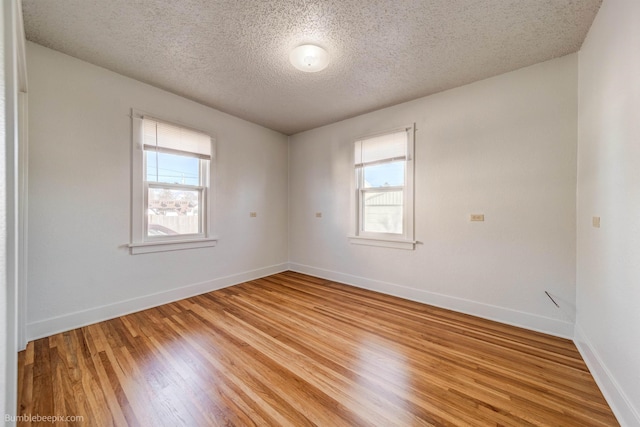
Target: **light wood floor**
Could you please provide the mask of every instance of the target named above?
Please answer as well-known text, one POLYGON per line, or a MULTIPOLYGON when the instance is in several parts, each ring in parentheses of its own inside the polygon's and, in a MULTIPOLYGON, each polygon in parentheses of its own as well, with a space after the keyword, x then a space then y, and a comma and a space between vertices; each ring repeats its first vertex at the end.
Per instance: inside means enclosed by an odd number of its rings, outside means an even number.
POLYGON ((32 342, 19 356, 19 413, 29 415, 82 415, 85 425, 196 426, 220 425, 297 426, 409 426, 426 425, 479 426, 608 426, 618 425, 574 345, 568 341, 296 273, 286 272, 32 342))

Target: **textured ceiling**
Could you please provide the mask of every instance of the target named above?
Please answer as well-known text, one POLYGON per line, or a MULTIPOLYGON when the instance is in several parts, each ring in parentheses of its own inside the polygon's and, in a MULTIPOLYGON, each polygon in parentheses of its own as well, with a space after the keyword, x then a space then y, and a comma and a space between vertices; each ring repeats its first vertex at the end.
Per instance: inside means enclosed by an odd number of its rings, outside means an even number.
POLYGON ((472 82, 577 51, 580 47, 602 0, 188 0, 22 0, 27 38, 32 41, 286 134, 291 134, 472 82), (316 74, 298 71, 289 62, 289 51, 304 43, 318 44, 328 50, 332 62, 326 69, 316 74))

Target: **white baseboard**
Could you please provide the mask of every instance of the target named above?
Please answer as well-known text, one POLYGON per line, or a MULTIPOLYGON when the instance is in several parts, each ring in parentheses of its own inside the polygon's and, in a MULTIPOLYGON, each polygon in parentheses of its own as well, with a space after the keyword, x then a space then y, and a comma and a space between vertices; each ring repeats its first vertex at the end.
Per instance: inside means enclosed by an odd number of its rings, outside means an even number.
POLYGON ((573 323, 506 308, 455 297, 407 287, 400 285, 324 269, 296 263, 289 263, 290 270, 391 295, 475 316, 564 338, 574 339, 573 323))
POLYGON ((281 272, 288 269, 288 263, 283 263, 227 276, 158 293, 135 298, 80 311, 27 324, 26 329, 26 334, 29 341, 110 319, 172 302, 197 295, 281 272))
POLYGON ((574 341, 581 355, 609 405, 622 426, 640 426, 640 408, 635 408, 622 390, 617 382, 582 329, 579 324, 576 324, 574 341))

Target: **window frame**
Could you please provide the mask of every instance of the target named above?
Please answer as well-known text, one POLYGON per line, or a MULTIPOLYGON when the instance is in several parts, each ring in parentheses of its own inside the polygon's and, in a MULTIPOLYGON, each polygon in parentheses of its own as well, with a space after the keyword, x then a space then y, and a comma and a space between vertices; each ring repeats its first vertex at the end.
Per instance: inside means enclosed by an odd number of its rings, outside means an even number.
MULTIPOLYGON (((351 234, 349 238, 350 242, 355 244, 413 250, 416 243, 414 239, 414 160, 415 138, 415 124, 404 126, 370 134, 357 138, 353 141, 351 150, 352 156, 351 160, 352 170, 352 185, 351 210, 353 217, 351 234), (404 180, 404 186, 382 187, 374 187, 368 188, 364 187, 364 167, 358 167, 355 163, 355 147, 360 141, 391 134, 398 133, 403 131, 407 133, 407 141, 404 180), (386 192, 397 191, 403 189, 402 222, 402 233, 392 233, 365 231, 363 218, 364 212, 364 195, 368 192, 386 192)), ((394 159, 382 159, 378 164, 392 163, 394 159)))
POLYGON ((131 234, 128 246, 132 255, 159 252, 210 247, 215 246, 218 239, 212 235, 213 178, 215 167, 215 138, 211 134, 172 120, 167 120, 154 114, 149 114, 140 110, 132 109, 131 115, 132 123, 131 166, 131 234), (198 186, 147 181, 147 159, 145 154, 148 150, 144 150, 143 121, 145 117, 189 130, 205 134, 211 138, 211 159, 207 160, 199 158, 200 181, 198 186), (149 188, 181 189, 190 191, 197 190, 201 199, 199 203, 199 233, 170 236, 147 236, 148 224, 148 216, 149 188))

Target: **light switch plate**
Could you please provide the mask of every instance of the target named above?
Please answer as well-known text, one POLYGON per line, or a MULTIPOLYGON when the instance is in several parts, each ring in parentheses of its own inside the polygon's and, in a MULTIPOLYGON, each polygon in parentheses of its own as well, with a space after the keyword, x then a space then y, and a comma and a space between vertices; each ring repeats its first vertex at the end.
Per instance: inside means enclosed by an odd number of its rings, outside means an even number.
POLYGON ((592 219, 592 226, 595 228, 600 228, 600 217, 598 216, 594 216, 592 219))
POLYGON ((257 217, 257 212, 250 212, 250 217, 257 217))
POLYGON ((475 222, 483 222, 484 220, 484 214, 471 214, 470 217, 470 221, 475 222))

